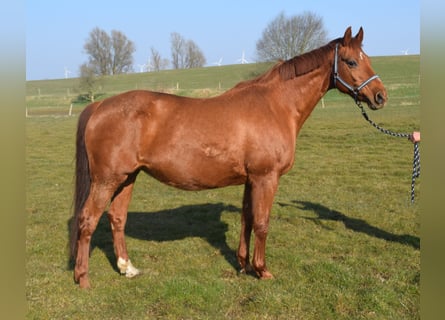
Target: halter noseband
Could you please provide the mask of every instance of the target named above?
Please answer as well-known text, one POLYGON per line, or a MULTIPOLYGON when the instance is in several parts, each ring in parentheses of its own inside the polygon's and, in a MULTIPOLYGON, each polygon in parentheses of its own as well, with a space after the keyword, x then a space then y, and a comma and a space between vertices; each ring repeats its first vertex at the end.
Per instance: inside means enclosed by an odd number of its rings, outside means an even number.
POLYGON ((361 89, 362 89, 369 83, 373 80, 378 78, 380 77, 376 74, 372 76, 361 84, 355 88, 347 83, 346 81, 342 79, 338 73, 338 49, 339 43, 337 43, 335 48, 334 69, 333 76, 334 82, 334 86, 337 87, 337 83, 336 82, 338 81, 345 87, 354 94, 354 98, 356 102, 357 101, 357 97, 361 89))

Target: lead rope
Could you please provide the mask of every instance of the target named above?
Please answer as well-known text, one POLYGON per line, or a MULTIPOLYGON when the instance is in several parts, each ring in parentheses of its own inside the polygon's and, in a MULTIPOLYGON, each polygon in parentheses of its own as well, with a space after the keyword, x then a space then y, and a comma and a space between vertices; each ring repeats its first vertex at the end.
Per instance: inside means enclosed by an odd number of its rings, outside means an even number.
MULTIPOLYGON (((416 178, 420 177, 420 153, 419 149, 418 142, 414 142, 414 147, 413 168, 411 186, 411 203, 414 203, 415 195, 415 184, 416 178)), ((370 119, 369 118, 362 104, 355 98, 356 105, 360 108, 362 114, 366 121, 367 121, 374 127, 383 133, 395 137, 407 138, 410 139, 412 134, 402 133, 398 133, 385 129, 381 127, 370 119)))

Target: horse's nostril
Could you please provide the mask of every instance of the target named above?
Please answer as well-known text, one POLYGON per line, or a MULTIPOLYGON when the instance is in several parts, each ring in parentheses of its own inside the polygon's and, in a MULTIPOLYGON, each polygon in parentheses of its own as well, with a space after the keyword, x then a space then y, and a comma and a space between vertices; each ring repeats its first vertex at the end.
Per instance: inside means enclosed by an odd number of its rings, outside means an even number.
POLYGON ((383 93, 382 92, 378 92, 375 96, 375 100, 379 105, 383 105, 385 102, 385 97, 383 93))

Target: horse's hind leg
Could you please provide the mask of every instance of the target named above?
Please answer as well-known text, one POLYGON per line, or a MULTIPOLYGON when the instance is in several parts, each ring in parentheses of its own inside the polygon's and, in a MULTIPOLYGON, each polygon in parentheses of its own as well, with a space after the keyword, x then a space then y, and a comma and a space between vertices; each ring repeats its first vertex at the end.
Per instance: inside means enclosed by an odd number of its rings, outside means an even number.
POLYGON ((141 272, 133 266, 129 258, 126 246, 124 231, 127 218, 128 207, 130 202, 135 179, 137 175, 137 172, 129 177, 125 183, 119 188, 115 194, 109 209, 108 216, 111 226, 113 238, 114 248, 117 260, 117 265, 121 274, 124 274, 130 278, 137 275, 141 272))
POLYGON ((81 288, 87 288, 90 286, 88 276, 90 245, 92 235, 96 228, 99 220, 106 206, 115 190, 107 184, 100 184, 92 182, 91 186, 90 193, 85 203, 78 221, 79 225, 79 237, 77 247, 76 265, 74 271, 74 278, 76 282, 78 282, 81 288))

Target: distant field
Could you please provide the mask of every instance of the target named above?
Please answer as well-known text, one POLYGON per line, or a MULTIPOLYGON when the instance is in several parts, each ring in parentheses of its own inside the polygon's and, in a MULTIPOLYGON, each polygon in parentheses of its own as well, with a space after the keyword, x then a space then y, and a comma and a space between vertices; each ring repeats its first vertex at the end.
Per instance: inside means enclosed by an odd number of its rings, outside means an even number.
MULTIPOLYGON (((412 205, 409 198, 413 146, 407 140, 383 135, 363 120, 352 99, 335 91, 329 92, 307 121, 298 138, 295 165, 289 173, 282 177, 272 210, 267 248, 268 266, 276 278, 270 281, 260 281, 250 276, 238 274, 235 252, 239 241, 242 186, 197 192, 187 192, 168 187, 143 174, 139 175, 131 202, 126 230, 128 251, 134 264, 143 271, 143 276, 130 280, 116 273, 111 233, 106 217, 102 218, 93 238, 90 265, 91 290, 82 291, 74 284, 67 256, 68 221, 71 217, 74 163, 74 139, 77 116, 85 104, 73 104, 74 116, 67 117, 68 108, 76 96, 76 79, 28 82, 26 98, 29 116, 26 120, 26 281, 27 319, 232 319, 420 319, 420 222, 418 200, 421 195, 421 179, 416 184, 416 202, 412 205)), ((135 88, 167 91, 187 95, 214 95, 270 67, 266 63, 128 75, 107 78, 103 85, 104 97, 135 88)), ((419 56, 373 57, 373 67, 388 88, 389 102, 385 108, 368 114, 379 124, 395 131, 408 132, 419 129, 420 98, 419 87, 419 56)))
MULTIPOLYGON (((215 95, 232 87, 239 82, 257 76, 266 70, 271 64, 264 63, 260 64, 231 65, 227 66, 201 68, 185 70, 167 70, 158 72, 127 74, 103 78, 99 99, 130 90, 142 89, 175 93, 181 95, 206 96, 215 95)), ((85 103, 75 103, 79 93, 79 79, 61 79, 58 80, 28 81, 26 88, 26 103, 30 115, 41 115, 55 113, 66 114, 73 100, 75 112, 81 110, 85 103)))
MULTIPOLYGON (((215 67, 211 67, 186 70, 168 70, 157 72, 128 74, 106 77, 104 78, 98 99, 100 99, 133 89, 143 89, 168 92, 183 95, 204 97, 218 94, 232 87, 239 82, 252 78, 264 72, 274 64, 268 63, 259 63, 255 64, 233 65, 215 67)), ((73 113, 79 113, 86 103, 76 101, 79 94, 79 80, 75 78, 68 79, 28 81, 26 85, 26 104, 29 116, 36 115, 67 115, 71 104, 73 104, 73 113)), ((376 57, 372 59, 373 66, 387 86, 391 94, 390 98, 406 97, 404 93, 410 95, 414 94, 418 96, 419 84, 419 56, 398 56, 394 57, 376 57)), ((327 100, 337 94, 328 93, 327 100)), ((396 105, 398 101, 392 100, 391 104, 396 105)))

